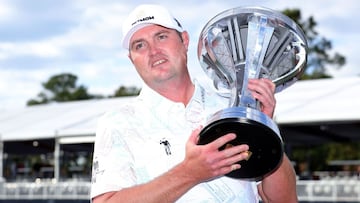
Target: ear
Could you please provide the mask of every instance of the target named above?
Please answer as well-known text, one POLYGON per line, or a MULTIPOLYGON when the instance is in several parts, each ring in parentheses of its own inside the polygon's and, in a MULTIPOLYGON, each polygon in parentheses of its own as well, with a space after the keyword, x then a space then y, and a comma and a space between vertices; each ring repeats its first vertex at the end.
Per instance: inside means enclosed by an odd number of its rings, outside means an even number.
POLYGON ((133 63, 133 61, 129 50, 128 57, 132 63, 133 63))
POLYGON ((189 43, 189 35, 187 31, 183 31, 181 34, 184 46, 187 48, 185 49, 188 49, 189 43))

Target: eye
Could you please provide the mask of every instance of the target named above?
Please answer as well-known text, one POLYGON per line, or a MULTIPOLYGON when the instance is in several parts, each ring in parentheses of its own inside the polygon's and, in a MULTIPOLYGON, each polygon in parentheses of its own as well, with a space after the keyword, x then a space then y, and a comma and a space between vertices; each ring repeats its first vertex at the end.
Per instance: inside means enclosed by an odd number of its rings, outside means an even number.
POLYGON ((134 43, 132 47, 133 50, 138 50, 142 49, 146 47, 146 43, 144 41, 140 41, 135 43, 134 43))
POLYGON ((161 40, 168 38, 167 34, 163 33, 162 33, 158 35, 158 39, 161 40))

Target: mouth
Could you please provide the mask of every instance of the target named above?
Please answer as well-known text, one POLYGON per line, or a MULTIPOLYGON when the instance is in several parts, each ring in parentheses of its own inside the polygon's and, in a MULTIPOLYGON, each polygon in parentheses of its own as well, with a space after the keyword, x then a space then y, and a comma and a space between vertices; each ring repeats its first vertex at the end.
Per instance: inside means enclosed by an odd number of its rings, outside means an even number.
POLYGON ((160 60, 155 61, 152 65, 153 67, 164 63, 167 61, 164 59, 162 59, 160 60))

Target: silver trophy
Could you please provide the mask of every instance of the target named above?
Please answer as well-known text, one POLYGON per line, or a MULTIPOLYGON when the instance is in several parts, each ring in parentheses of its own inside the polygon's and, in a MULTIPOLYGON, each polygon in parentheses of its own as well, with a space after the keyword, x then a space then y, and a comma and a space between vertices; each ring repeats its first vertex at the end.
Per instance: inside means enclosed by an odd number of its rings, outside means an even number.
POLYGON ((237 133, 237 138, 224 146, 219 150, 236 145, 243 144, 249 144, 249 159, 240 162, 241 168, 225 175, 230 177, 249 180, 260 180, 269 175, 278 168, 282 160, 284 150, 283 143, 278 127, 272 119, 260 111, 259 102, 253 98, 247 87, 248 79, 269 78, 276 84, 276 93, 296 82, 305 68, 307 57, 307 42, 303 32, 296 23, 286 16, 276 11, 260 7, 240 7, 227 10, 217 15, 206 24, 201 33, 198 44, 198 57, 202 67, 210 78, 217 93, 224 97, 228 97, 229 101, 228 107, 217 112, 210 117, 200 134, 199 145, 206 144, 227 133, 237 133))

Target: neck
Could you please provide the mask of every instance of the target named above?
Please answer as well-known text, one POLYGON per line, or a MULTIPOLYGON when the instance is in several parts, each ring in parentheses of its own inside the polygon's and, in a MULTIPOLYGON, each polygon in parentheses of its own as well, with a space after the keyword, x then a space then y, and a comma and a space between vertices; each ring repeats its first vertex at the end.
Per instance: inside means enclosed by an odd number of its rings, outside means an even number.
POLYGON ((171 84, 162 85, 157 88, 158 89, 153 89, 163 96, 175 102, 180 102, 184 104, 186 106, 190 100, 194 92, 195 87, 193 83, 189 80, 188 81, 174 82, 171 84))

